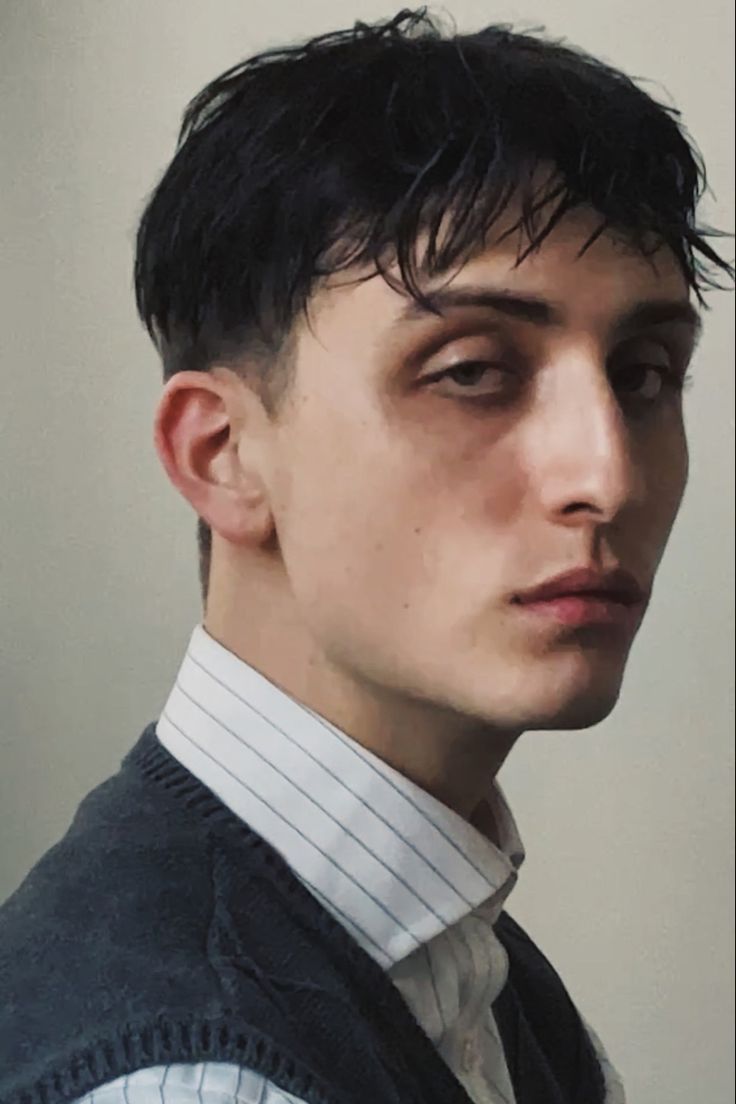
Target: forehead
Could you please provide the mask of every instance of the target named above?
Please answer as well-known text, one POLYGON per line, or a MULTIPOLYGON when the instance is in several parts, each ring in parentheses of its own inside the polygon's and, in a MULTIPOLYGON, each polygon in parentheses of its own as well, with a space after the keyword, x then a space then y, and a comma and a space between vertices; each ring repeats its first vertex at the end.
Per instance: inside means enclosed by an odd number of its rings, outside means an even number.
MULTIPOLYGON (((581 249, 600 225, 600 217, 593 211, 583 209, 568 213, 540 246, 520 263, 516 262, 526 243, 517 232, 504 236, 505 225, 500 225, 492 242, 483 245, 468 261, 443 274, 419 280, 422 290, 482 287, 526 294, 556 304, 563 324, 593 329, 607 329, 634 305, 650 301, 688 301, 689 290, 676 256, 666 246, 646 258, 620 235, 607 229, 581 254, 581 249)), ((404 287, 397 264, 388 269, 398 291, 378 274, 367 269, 340 272, 329 278, 310 302, 310 316, 325 339, 351 336, 354 343, 359 334, 375 337, 379 330, 408 332, 428 317, 414 308, 414 301, 404 287)), ((423 244, 421 238, 416 249, 420 263, 423 244)))

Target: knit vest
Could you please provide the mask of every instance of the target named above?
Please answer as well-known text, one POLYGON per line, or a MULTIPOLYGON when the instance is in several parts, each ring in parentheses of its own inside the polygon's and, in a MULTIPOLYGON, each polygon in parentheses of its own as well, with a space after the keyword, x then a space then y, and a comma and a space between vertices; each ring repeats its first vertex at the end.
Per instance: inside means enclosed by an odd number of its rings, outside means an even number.
MULTIPOLYGON (((92 791, 82 802, 66 835, 42 857, 0 912, 0 1104, 64 1104, 117 1077, 145 1067, 169 1063, 230 1062, 252 1069, 311 1104, 470 1104, 470 1098, 412 1014, 392 980, 306 888, 275 849, 237 817, 158 742, 152 722, 124 759, 119 772, 92 791)), ((587 1033, 555 970, 505 911, 494 929, 509 954, 509 979, 493 1006, 518 1104, 603 1104, 603 1077, 587 1033)))

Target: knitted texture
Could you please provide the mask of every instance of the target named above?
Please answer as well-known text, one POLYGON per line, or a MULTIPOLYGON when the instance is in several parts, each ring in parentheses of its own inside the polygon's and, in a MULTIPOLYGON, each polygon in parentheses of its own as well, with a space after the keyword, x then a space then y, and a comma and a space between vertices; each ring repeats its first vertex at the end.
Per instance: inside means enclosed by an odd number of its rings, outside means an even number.
MULTIPOLYGON (((0 911, 0 1104, 66 1104, 110 1080, 144 1067, 175 1062, 229 1061, 254 1070, 310 1104, 470 1104, 470 1098, 419 1025, 390 978, 299 881, 277 851, 238 818, 159 744, 152 722, 123 761, 120 771, 84 798, 65 837, 44 855, 0 911)), ((495 930, 509 953, 509 979, 494 1008, 519 1104, 603 1104, 603 1077, 586 1031, 557 974, 517 924, 504 912, 495 930)))

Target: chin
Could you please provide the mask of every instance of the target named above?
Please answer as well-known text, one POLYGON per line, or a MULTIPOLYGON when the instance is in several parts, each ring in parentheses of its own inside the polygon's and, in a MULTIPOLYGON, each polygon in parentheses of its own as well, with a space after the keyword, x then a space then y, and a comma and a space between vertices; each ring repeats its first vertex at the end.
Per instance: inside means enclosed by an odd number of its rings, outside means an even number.
POLYGON ((572 730, 585 729, 598 724, 607 718, 616 706, 620 693, 620 685, 605 692, 601 691, 570 694, 564 697, 557 692, 548 695, 527 693, 521 699, 511 700, 507 697, 502 701, 484 696, 480 699, 475 695, 454 696, 453 706, 456 712, 467 717, 473 717, 496 728, 520 732, 531 730, 572 730))
POLYGON ((591 727, 605 720, 615 708, 619 695, 618 690, 615 694, 605 695, 582 695, 547 711, 541 711, 534 723, 529 723, 527 727, 542 730, 577 730, 591 727))
POLYGON ((614 709, 620 697, 626 664, 624 656, 570 652, 566 656, 550 657, 529 671, 525 687, 517 685, 519 712, 528 718, 528 727, 553 730, 589 728, 605 720, 614 709))
POLYGON ((468 698, 476 698, 473 706, 466 700, 466 711, 483 718, 491 724, 518 731, 533 729, 545 730, 582 729, 596 725, 607 718, 616 706, 621 692, 624 671, 620 668, 594 672, 589 669, 584 674, 580 671, 545 671, 540 679, 529 670, 524 678, 516 677, 507 682, 504 693, 499 695, 497 685, 494 693, 487 695, 487 687, 477 686, 468 698))
POLYGON ((521 712, 534 716, 534 721, 530 721, 528 727, 544 729, 581 729, 591 727, 606 719, 616 706, 621 693, 622 679, 620 672, 611 672, 608 678, 588 679, 581 683, 573 679, 565 685, 561 680, 546 688, 538 686, 536 695, 530 692, 530 697, 522 707, 521 712))

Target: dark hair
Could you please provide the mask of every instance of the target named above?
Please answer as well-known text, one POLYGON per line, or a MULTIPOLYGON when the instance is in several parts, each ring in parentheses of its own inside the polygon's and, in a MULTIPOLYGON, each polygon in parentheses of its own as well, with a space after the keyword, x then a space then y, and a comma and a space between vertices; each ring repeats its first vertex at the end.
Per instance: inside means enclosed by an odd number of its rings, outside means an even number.
MULTIPOLYGON (((183 369, 206 371, 216 362, 245 373, 246 356, 269 412, 275 412, 289 384, 291 366, 289 338, 295 321, 322 278, 349 266, 369 264, 391 282, 385 268, 397 262, 405 289, 423 303, 414 251, 420 231, 430 234, 422 270, 433 276, 469 259, 514 196, 521 197, 521 226, 528 242, 518 261, 538 247, 566 211, 585 204, 599 212, 601 222, 584 249, 607 227, 620 231, 645 256, 666 243, 673 251, 700 302, 704 287, 718 287, 712 270, 734 271, 704 239, 719 232, 696 224, 695 208, 706 186, 704 165, 673 109, 654 100, 625 75, 573 47, 499 25, 444 38, 435 19, 406 8, 386 22, 324 34, 297 46, 267 50, 225 71, 191 101, 184 114, 176 154, 148 202, 138 228, 135 282, 137 308, 163 359, 164 381, 183 369), (540 186, 538 168, 552 165, 556 176, 540 186), (439 249, 437 238, 443 216, 451 220, 439 249)), ((198 519, 201 590, 206 604, 211 550, 211 529, 198 519)))

